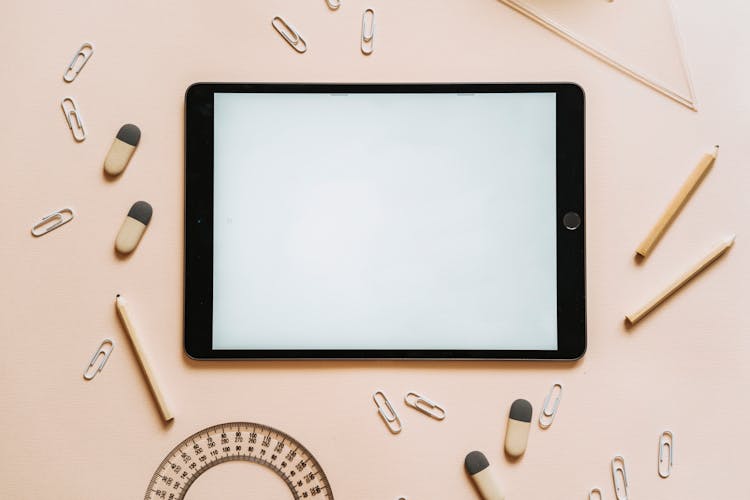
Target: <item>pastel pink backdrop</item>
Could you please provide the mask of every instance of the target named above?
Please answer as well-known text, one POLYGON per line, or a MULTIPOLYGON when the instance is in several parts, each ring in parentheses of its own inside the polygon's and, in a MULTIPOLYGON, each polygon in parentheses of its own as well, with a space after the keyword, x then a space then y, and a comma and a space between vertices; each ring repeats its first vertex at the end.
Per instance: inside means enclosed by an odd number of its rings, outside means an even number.
MULTIPOLYGON (((494 0, 392 2, 345 0, 339 12, 328 12, 323 0, 110 2, 72 1, 6 2, 0 20, 2 114, 0 208, 4 215, 0 248, 0 424, 2 428, 1 496, 8 498, 140 499, 159 461, 184 437, 211 424, 240 419, 268 424, 292 434, 318 457, 338 499, 445 499, 477 497, 463 470, 463 456, 473 448, 485 451, 511 499, 582 499, 594 485, 613 499, 609 460, 618 453, 626 458, 632 498, 738 498, 746 491, 750 370, 747 305, 749 276, 747 229, 750 141, 750 35, 745 27, 750 11, 747 2, 682 0, 675 3, 701 111, 694 113, 619 74, 494 0), (587 90, 588 355, 576 364, 514 362, 194 362, 182 350, 183 92, 195 81, 435 81, 577 81, 587 90), (697 160, 716 143, 722 144, 717 164, 647 263, 637 267, 632 258, 633 250, 697 160), (512 464, 501 453, 509 402, 524 396, 538 408, 554 381, 565 385, 560 412, 549 431, 533 426, 526 456, 512 464), (737 232, 735 249, 631 332, 623 329, 622 316, 703 255, 724 236, 737 232), (115 293, 126 295, 144 346, 176 419, 171 426, 162 425, 114 312, 115 293), (156 212, 145 237, 132 257, 118 260, 113 251, 114 237, 130 204, 138 199, 150 200, 156 212), (143 139, 125 174, 112 183, 102 177, 102 161, 117 129, 126 121, 140 125, 143 139), (28 230, 41 216, 68 205, 76 211, 75 221, 41 239, 32 238, 28 230), (370 393, 384 389, 402 416, 404 431, 390 436, 376 413, 370 393), (73 142, 58 103, 67 94, 77 98, 89 135, 83 144, 73 142), (400 399, 412 389, 443 403, 449 416, 441 423, 406 408, 400 399), (292 51, 269 26, 272 16, 281 14, 304 33, 310 48, 303 56, 292 51), (671 479, 658 479, 656 467, 658 435, 666 428, 675 434, 675 466, 671 479), (80 377, 91 355, 105 336, 117 344, 105 370, 89 383, 80 377), (370 5, 377 11, 375 54, 364 58, 358 48, 361 11, 370 5), (83 41, 93 42, 95 54, 74 84, 63 83, 62 70, 83 41)), ((248 464, 224 464, 197 481, 188 498, 290 498, 283 484, 268 471, 248 464)))

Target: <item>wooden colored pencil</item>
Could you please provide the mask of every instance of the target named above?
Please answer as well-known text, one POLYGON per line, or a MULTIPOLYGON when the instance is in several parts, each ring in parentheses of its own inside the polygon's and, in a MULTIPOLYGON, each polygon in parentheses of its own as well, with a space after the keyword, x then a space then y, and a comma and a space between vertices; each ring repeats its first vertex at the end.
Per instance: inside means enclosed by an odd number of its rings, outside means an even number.
POLYGON ((128 315, 123 298, 118 294, 116 298, 116 308, 118 315, 129 338, 138 362, 149 386, 151 392, 156 402, 161 415, 164 421, 169 421, 174 418, 168 408, 156 381, 155 377, 145 356, 128 315))
POLYGON ((716 146, 713 154, 708 154, 704 155, 668 206, 660 218, 636 250, 636 254, 644 258, 648 256, 701 182, 713 165, 718 153, 718 146, 716 146))
POLYGON ((626 315, 626 320, 632 325, 638 322, 682 287, 708 267, 725 253, 734 244, 735 236, 733 236, 724 241, 705 257, 672 283, 658 295, 637 311, 630 314, 626 315))

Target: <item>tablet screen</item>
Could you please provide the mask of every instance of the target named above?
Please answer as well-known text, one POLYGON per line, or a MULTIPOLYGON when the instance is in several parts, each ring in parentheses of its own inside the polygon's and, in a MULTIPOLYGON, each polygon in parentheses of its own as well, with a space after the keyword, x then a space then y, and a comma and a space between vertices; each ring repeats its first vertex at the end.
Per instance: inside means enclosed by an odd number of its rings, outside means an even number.
POLYGON ((213 349, 420 349, 557 350, 556 189, 556 94, 540 93, 415 94, 214 93, 213 290, 213 349))

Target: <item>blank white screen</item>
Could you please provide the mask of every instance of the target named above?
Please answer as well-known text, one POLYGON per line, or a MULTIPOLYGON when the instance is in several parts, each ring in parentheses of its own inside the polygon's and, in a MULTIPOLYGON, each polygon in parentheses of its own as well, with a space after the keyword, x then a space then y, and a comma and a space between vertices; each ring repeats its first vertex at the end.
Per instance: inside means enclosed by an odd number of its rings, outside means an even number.
POLYGON ((495 94, 284 94, 216 93, 214 99, 214 209, 213 348, 219 349, 557 349, 555 131, 555 93, 495 94))

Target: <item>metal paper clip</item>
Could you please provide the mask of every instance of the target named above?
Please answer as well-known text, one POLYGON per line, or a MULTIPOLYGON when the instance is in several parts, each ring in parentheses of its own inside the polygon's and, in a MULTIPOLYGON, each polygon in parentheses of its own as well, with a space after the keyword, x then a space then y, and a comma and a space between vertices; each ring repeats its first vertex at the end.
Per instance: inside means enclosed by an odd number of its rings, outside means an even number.
POLYGON ((306 43, 295 29, 280 17, 277 16, 272 19, 272 26, 293 49, 299 53, 304 53, 307 49, 306 43))
POLYGON ((114 348, 114 342, 110 339, 104 339, 97 350, 94 354, 89 364, 83 374, 84 379, 88 380, 92 380, 104 367, 114 348), (103 356, 96 370, 90 373, 91 368, 93 368, 99 355, 103 356), (109 348, 105 347, 109 343, 109 348))
POLYGON ((63 208, 44 217, 31 229, 31 234, 36 237, 42 236, 65 224, 74 218, 74 212, 69 208, 63 208), (51 225, 47 226, 50 222, 54 222, 51 225))
POLYGON ((401 423, 399 418, 386 396, 382 391, 378 391, 373 394, 373 399, 383 420, 390 431, 394 434, 401 432, 402 428, 401 423))
POLYGON ((370 55, 374 49, 374 39, 375 21, 374 10, 371 8, 367 8, 363 13, 362 18, 361 41, 361 50, 363 54, 370 55), (369 31, 367 28, 368 23, 370 26, 369 31), (370 19, 369 24, 367 21, 369 16, 370 19))
POLYGON ((444 409, 434 402, 413 392, 409 392, 404 398, 405 404, 437 420, 443 420, 447 414, 444 409))
POLYGON ((65 116, 68 125, 74 138, 77 142, 81 142, 86 139, 86 134, 80 113, 78 109, 76 101, 71 97, 66 97, 61 101, 61 106, 65 116), (70 103, 70 107, 66 107, 66 102, 70 103), (75 127, 74 129, 73 118, 75 121, 75 127))
POLYGON ((659 477, 668 478, 671 474, 673 463, 673 435, 671 431, 667 430, 661 434, 659 441, 658 470, 659 477), (665 458, 665 448, 668 448, 668 462, 665 458))
POLYGON ((326 0, 326 3, 329 9, 333 10, 337 10, 341 5, 341 1, 339 0, 326 0))
POLYGON ((623 456, 617 456, 612 459, 611 463, 612 475, 615 492, 615 496, 617 500, 628 500, 628 482, 625 467, 625 462, 623 456), (622 481, 617 480, 621 475, 622 481))
POLYGON ((94 50, 92 44, 85 42, 80 48, 63 74, 64 81, 70 83, 77 77, 92 55, 94 50), (80 60, 80 65, 77 65, 80 60))
POLYGON ((602 500, 603 496, 601 490, 598 488, 593 488, 589 493, 589 500, 602 500))
POLYGON ((539 426, 543 429, 549 428, 552 424, 556 415, 561 400, 562 390, 562 385, 556 382, 546 397, 543 404, 542 410, 539 417, 539 426), (549 406, 550 401, 557 387, 558 390, 554 402, 551 408, 549 406))

